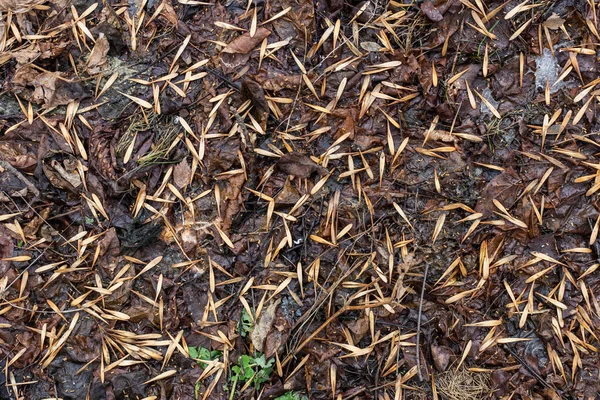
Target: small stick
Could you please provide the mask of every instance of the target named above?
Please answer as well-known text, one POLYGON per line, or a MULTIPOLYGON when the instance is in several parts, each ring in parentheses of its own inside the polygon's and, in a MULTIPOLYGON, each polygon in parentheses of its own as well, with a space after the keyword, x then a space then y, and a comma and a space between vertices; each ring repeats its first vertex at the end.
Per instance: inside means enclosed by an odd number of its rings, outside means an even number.
POLYGON ((420 362, 420 341, 421 321, 422 313, 423 301, 428 271, 429 265, 426 261, 425 267, 420 298, 417 325, 416 348, 416 357, 417 367, 419 379, 422 383, 423 380, 420 362))
POLYGON ((219 73, 214 69, 207 69, 207 71, 216 77, 221 80, 231 88, 238 92, 240 92, 241 85, 237 83, 235 83, 223 75, 219 73))

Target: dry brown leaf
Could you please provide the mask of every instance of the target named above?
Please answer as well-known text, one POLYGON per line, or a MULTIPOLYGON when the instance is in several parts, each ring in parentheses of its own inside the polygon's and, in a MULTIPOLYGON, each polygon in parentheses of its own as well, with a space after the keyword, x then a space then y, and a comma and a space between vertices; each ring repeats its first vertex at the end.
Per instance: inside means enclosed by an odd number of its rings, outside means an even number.
POLYGON ((289 175, 292 175, 301 178, 307 178, 316 172, 322 176, 327 174, 327 170, 313 161, 307 156, 297 153, 288 153, 281 157, 276 164, 277 169, 289 175))
POLYGON ((565 19, 561 18, 558 14, 554 13, 543 23, 543 26, 553 30, 559 29, 564 24, 565 20, 565 19))
POLYGON ((248 54, 260 44, 264 39, 270 35, 271 31, 262 27, 257 28, 254 36, 251 36, 249 32, 247 32, 239 36, 227 45, 227 47, 221 52, 231 54, 248 54))
POLYGON ((110 49, 110 46, 108 40, 103 33, 100 33, 91 52, 87 62, 87 71, 90 75, 94 75, 100 73, 105 65, 107 61, 107 55, 110 49))

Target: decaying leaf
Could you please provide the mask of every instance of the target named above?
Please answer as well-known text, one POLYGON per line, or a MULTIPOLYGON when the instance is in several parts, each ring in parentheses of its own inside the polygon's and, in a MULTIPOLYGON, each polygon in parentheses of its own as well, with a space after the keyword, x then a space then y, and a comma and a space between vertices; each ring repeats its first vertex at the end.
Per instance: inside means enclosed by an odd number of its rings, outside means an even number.
POLYGON ((280 158, 275 165, 278 170, 287 174, 300 178, 307 178, 316 172, 321 176, 327 173, 326 169, 316 163, 308 157, 304 155, 296 153, 288 153, 280 158))
POLYGON ((264 352, 264 346, 267 336, 272 328, 275 318, 275 313, 280 303, 280 300, 276 300, 265 309, 261 313, 259 318, 257 322, 250 333, 250 337, 255 348, 260 352, 264 352))
POLYGON ((224 48, 222 52, 228 54, 247 54, 256 48, 262 41, 272 33, 267 29, 262 27, 258 27, 254 36, 251 36, 249 32, 247 32, 239 36, 231 42, 224 48))
POLYGON ((100 33, 93 47, 87 62, 87 72, 91 75, 96 74, 102 71, 107 61, 107 55, 109 51, 110 47, 109 43, 107 39, 103 33, 100 33))
POLYGON ((558 14, 554 13, 543 23, 543 27, 544 26, 550 29, 554 30, 558 29, 562 27, 565 21, 565 19, 561 18, 558 14))

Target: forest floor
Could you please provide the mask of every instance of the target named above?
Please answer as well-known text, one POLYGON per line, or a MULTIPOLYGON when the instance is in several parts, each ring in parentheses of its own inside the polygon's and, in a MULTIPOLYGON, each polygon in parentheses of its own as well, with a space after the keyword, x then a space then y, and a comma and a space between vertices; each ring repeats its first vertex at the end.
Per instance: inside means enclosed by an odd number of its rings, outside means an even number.
POLYGON ((444 0, 437 1, 269 0, 0 0, 0 399, 390 399, 597 399, 600 388, 600 280, 599 276, 600 180, 599 102, 599 6, 595 0, 522 1, 444 0))

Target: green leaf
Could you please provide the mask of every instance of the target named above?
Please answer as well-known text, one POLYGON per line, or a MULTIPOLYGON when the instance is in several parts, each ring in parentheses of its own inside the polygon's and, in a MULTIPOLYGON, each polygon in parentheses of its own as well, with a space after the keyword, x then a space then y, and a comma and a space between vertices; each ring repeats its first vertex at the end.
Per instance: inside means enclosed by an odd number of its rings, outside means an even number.
POLYGON ((234 376, 240 377, 243 376, 241 368, 238 366, 233 366, 232 368, 232 372, 234 376))
POLYGON ((268 368, 272 367, 275 361, 274 358, 273 358, 268 361, 267 362, 264 354, 263 354, 259 357, 254 359, 256 364, 257 365, 262 368, 268 368))
POLYGON ((194 391, 195 395, 195 399, 199 399, 200 398, 201 384, 202 383, 198 382, 195 385, 195 389, 194 391))
POLYGON ((261 384, 268 381, 273 371, 273 366, 275 362, 274 358, 267 360, 264 354, 258 353, 254 357, 245 354, 239 357, 237 365, 232 366, 232 372, 231 379, 232 383, 239 381, 246 382, 250 381, 258 390, 261 384))
POLYGON ((203 347, 199 348, 194 346, 188 346, 188 352, 190 353, 190 357, 196 361, 202 368, 206 368, 207 364, 201 360, 207 361, 217 359, 222 355, 222 351, 214 350, 211 351, 203 347))
POLYGON ((273 369, 270 368, 266 369, 262 369, 258 371, 254 377, 253 381, 258 390, 258 388, 261 384, 269 380, 270 374, 271 374, 273 369))
POLYGON ((251 330, 253 326, 253 320, 252 318, 245 309, 243 309, 240 316, 240 320, 239 324, 238 329, 239 332, 242 337, 246 337, 247 335, 251 330))
POLYGON ((290 391, 281 396, 278 397, 274 400, 308 400, 308 397, 307 397, 296 392, 290 391))
POLYGON ((198 348, 194 346, 188 346, 188 351, 192 359, 195 359, 199 358, 198 348))
POLYGON ((199 350, 197 359, 198 358, 202 360, 211 360, 211 352, 206 348, 203 347, 199 350))
POLYGON ((246 381, 250 379, 254 376, 254 371, 250 365, 245 365, 244 368, 244 380, 246 380, 246 381))

